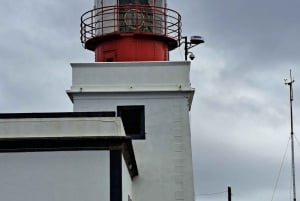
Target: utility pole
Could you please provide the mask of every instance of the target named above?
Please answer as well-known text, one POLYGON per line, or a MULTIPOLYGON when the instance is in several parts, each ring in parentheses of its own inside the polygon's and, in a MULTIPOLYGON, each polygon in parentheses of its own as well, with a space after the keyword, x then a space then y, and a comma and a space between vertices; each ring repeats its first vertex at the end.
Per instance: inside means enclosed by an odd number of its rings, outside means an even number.
POLYGON ((232 187, 228 186, 228 201, 231 201, 232 193, 231 192, 231 188, 232 187))
POLYGON ((285 84, 289 86, 290 96, 290 113, 291 131, 291 147, 292 165, 292 173, 293 191, 293 201, 296 201, 296 191, 295 174, 295 169, 294 152, 294 139, 293 122, 293 109, 292 105, 293 99, 293 83, 295 82, 292 76, 291 69, 290 72, 290 79, 287 83, 287 79, 285 79, 285 84))

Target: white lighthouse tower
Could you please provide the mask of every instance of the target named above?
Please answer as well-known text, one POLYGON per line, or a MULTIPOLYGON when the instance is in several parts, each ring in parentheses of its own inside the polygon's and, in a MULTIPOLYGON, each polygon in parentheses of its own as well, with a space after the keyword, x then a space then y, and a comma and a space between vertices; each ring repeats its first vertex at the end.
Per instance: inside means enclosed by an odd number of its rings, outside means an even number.
POLYGON ((131 137, 138 170, 138 175, 132 178, 130 182, 126 184, 126 178, 121 179, 121 191, 114 191, 121 195, 111 197, 111 201, 115 200, 152 201, 194 201, 194 192, 190 126, 189 117, 194 91, 189 80, 190 62, 186 61, 173 62, 169 61, 169 51, 178 47, 182 38, 181 33, 181 17, 177 12, 168 8, 166 0, 95 0, 95 4, 93 9, 83 14, 81 18, 81 40, 85 48, 95 52, 95 62, 89 63, 72 63, 72 86, 67 92, 74 105, 74 112, 81 112, 114 111, 122 120, 126 135, 131 137))
POLYGON ((93 9, 83 14, 81 18, 81 42, 85 48, 95 52, 95 62, 87 63, 72 63, 72 87, 66 91, 74 105, 74 112, 36 113, 0 113, 0 193, 4 200, 63 201, 194 201, 194 192, 190 126, 189 117, 194 91, 190 82, 190 62, 186 61, 189 54, 191 59, 195 57, 188 50, 194 46, 204 42, 201 37, 194 37, 188 42, 186 36, 181 36, 181 17, 179 13, 168 8, 166 0, 95 0, 93 9), (185 45, 185 61, 169 62, 169 51, 180 46, 182 40, 185 45))

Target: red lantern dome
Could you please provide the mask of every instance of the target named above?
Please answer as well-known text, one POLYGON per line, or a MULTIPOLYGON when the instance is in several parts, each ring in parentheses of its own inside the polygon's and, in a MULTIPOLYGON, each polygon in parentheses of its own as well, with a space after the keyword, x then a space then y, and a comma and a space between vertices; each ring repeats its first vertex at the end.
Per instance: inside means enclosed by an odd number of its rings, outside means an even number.
POLYGON ((143 61, 167 61, 168 57, 169 51, 177 48, 180 42, 181 32, 181 17, 176 11, 166 8, 166 2, 162 0, 95 0, 95 8, 83 14, 81 18, 81 39, 83 46, 87 49, 95 52, 95 62, 143 61))

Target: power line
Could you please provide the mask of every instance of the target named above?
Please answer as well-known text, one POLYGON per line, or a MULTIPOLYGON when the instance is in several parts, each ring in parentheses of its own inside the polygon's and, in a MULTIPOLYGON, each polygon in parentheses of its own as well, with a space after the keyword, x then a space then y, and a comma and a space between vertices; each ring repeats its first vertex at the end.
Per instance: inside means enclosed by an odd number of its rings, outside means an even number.
POLYGON ((281 173, 285 159, 286 159, 287 152, 291 138, 290 136, 285 150, 285 151, 284 155, 282 159, 279 171, 275 184, 272 195, 271 201, 273 201, 274 197, 278 184, 281 173))
POLYGON ((299 147, 300 147, 300 143, 296 135, 294 135, 294 136, 299 147))
POLYGON ((223 191, 221 192, 216 192, 210 193, 198 194, 198 196, 213 196, 222 194, 227 193, 227 191, 223 191))

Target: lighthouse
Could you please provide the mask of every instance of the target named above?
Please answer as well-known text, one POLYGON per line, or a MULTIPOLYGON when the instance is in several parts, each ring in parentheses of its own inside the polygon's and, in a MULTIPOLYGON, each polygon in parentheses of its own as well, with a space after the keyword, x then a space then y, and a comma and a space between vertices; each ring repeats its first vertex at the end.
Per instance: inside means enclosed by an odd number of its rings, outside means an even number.
POLYGON ((189 42, 187 37, 181 35, 181 17, 179 13, 167 7, 167 0, 95 0, 93 8, 81 15, 81 41, 84 48, 95 53, 95 61, 87 63, 71 63, 72 71, 72 85, 66 92, 73 104, 73 112, 39 113, 18 113, 0 114, 0 158, 2 162, 0 166, 1 185, 0 194, 8 200, 86 201, 195 201, 194 190, 190 122, 189 118, 194 92, 190 82, 190 63, 187 59, 188 54, 192 60, 195 56, 188 50, 196 45, 204 42, 201 37, 192 37, 189 42), (169 53, 184 43, 185 61, 169 61, 169 53))
MULTIPOLYGON (((194 201, 194 192, 190 124, 189 117, 194 91, 189 80, 190 62, 186 61, 169 61, 169 52, 179 46, 181 42, 181 15, 174 10, 167 8, 167 0, 95 0, 93 9, 83 14, 81 18, 81 41, 84 48, 95 52, 95 62, 89 63, 71 63, 73 79, 71 88, 67 92, 74 105, 74 112, 114 111, 122 120, 126 135, 131 138, 139 174, 133 178, 129 188, 129 192, 123 192, 123 201, 126 196, 131 200, 145 200, 172 201, 179 200, 194 201)), ((199 38, 195 37, 193 43, 199 43, 199 38)), ((185 43, 187 50, 190 43, 185 43)))

